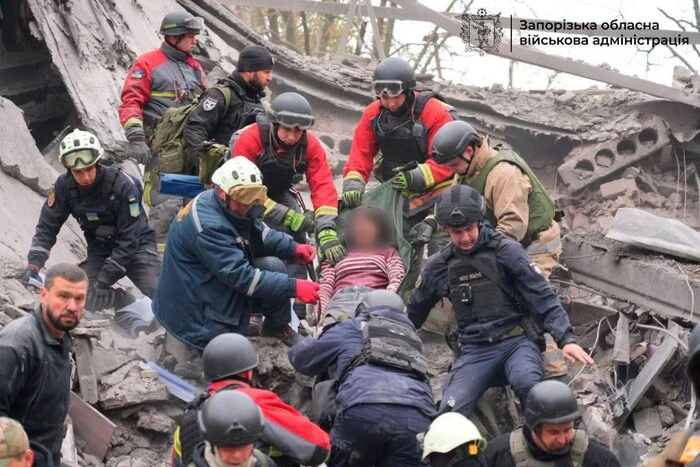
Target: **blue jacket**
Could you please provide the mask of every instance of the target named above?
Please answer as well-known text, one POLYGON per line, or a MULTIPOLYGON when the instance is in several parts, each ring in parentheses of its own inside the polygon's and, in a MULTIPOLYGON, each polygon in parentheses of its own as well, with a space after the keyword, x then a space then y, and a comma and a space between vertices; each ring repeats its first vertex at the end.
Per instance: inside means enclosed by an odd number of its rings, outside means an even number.
MULTIPOLYGON (((576 342, 568 317, 558 298, 553 292, 548 281, 539 272, 521 244, 505 237, 500 242, 495 252, 499 268, 505 277, 505 281, 511 285, 510 293, 519 302, 522 312, 533 316, 541 329, 550 333, 560 347, 569 343, 576 342)), ((407 314, 417 329, 424 323, 434 305, 441 299, 450 296, 447 276, 448 264, 439 252, 430 257, 422 272, 417 286, 412 292, 407 304, 407 314)), ((523 314, 514 313, 504 318, 486 322, 476 322, 458 330, 460 344, 471 344, 490 343, 491 339, 504 334, 520 324, 523 314)), ((487 221, 483 223, 476 245, 471 252, 487 247, 488 242, 498 234, 487 221)))
MULTIPOLYGON (((336 400, 338 413, 357 404, 394 404, 414 407, 432 418, 436 413, 430 382, 420 380, 416 377, 384 366, 369 364, 362 364, 351 371, 340 386, 336 400)), ((332 376, 337 380, 363 347, 362 327, 367 322, 365 317, 361 317, 342 321, 326 330, 317 338, 308 337, 290 349, 289 355, 290 361, 297 371, 308 376, 318 375, 329 369, 333 365, 337 365, 332 376)), ((406 316, 387 309, 374 308, 372 311, 379 315, 389 316, 410 324, 406 316)))
POLYGON ((257 269, 252 264, 254 257, 275 256, 284 259, 294 259, 294 252, 298 244, 287 235, 270 229, 256 217, 245 218, 234 215, 216 195, 214 190, 208 190, 197 196, 181 211, 173 222, 168 235, 162 269, 153 303, 153 311, 161 325, 178 339, 193 347, 203 349, 210 340, 221 333, 234 332, 245 326, 251 313, 252 299, 257 298, 276 300, 296 297, 296 281, 285 274, 257 269))

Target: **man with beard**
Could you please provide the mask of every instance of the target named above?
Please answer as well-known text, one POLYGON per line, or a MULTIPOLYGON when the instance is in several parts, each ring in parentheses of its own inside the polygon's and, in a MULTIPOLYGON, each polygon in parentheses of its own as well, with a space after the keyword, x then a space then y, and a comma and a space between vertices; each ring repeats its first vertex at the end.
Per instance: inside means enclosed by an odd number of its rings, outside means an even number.
POLYGON ((49 269, 46 275, 44 287, 40 290, 40 303, 33 313, 11 323, 0 331, 0 415, 17 420, 24 426, 32 446, 38 445, 48 450, 49 455, 43 454, 43 449, 35 449, 35 467, 59 466, 64 421, 67 414, 71 384, 71 365, 70 360, 71 340, 68 332, 77 326, 82 316, 88 288, 87 274, 77 266, 70 264, 59 264, 49 269))

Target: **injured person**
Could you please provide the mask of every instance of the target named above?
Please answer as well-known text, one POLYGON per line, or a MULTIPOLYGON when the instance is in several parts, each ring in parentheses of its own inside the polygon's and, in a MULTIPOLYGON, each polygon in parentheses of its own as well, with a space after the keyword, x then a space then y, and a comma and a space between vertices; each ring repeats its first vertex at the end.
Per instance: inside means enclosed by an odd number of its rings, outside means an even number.
POLYGON ((321 329, 330 324, 353 317, 356 308, 367 292, 377 289, 384 289, 397 292, 404 278, 406 271, 398 249, 392 243, 393 236, 385 212, 379 208, 367 206, 361 206, 352 211, 347 223, 343 240, 349 254, 333 266, 326 260, 321 264, 320 301, 310 318, 312 323, 319 323, 321 329))

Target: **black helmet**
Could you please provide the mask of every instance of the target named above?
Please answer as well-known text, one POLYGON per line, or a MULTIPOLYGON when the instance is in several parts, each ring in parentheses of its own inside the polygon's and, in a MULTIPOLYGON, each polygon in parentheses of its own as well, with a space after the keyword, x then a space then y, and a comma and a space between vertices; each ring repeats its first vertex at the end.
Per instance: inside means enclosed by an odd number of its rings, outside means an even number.
POLYGON ((379 307, 385 307, 401 313, 405 313, 405 306, 401 297, 397 293, 387 290, 375 290, 366 294, 361 302, 357 307, 356 312, 356 317, 372 308, 379 307))
POLYGON ((204 27, 204 22, 203 18, 194 16, 188 12, 183 10, 179 10, 167 14, 162 21, 160 29, 160 34, 167 35, 199 34, 204 27))
POLYGON ((700 325, 696 325, 693 330, 690 336, 689 343, 687 370, 688 377, 690 378, 694 386, 696 397, 700 397, 700 325))
POLYGON ((413 90, 416 86, 416 80, 414 70, 405 59, 398 57, 390 57, 380 62, 374 71, 372 84, 374 93, 378 97, 385 93, 392 97, 398 96, 401 92, 413 90))
POLYGON ((226 333, 217 336, 208 343, 205 348, 203 354, 203 369, 205 380, 208 382, 216 381, 239 374, 248 370, 256 368, 259 362, 259 358, 253 345, 247 338, 241 335, 232 333, 226 333))
POLYGON ((435 161, 440 164, 445 164, 449 161, 457 157, 462 157, 467 147, 474 143, 478 143, 477 146, 480 145, 481 137, 471 124, 460 120, 456 120, 447 123, 440 127, 433 138, 432 147, 432 154, 435 161))
POLYGON ((299 94, 294 92, 287 92, 281 94, 272 100, 267 115, 270 121, 289 128, 296 128, 304 130, 312 127, 315 121, 311 107, 306 98, 299 94))
POLYGON ((261 410, 249 396, 239 391, 233 390, 225 390, 215 394, 204 403, 197 416, 198 425, 203 438, 214 446, 235 446, 253 444, 260 438, 263 432, 264 422, 261 410))
POLYGON ((451 187, 440 195, 435 205, 435 217, 437 222, 444 227, 462 227, 482 220, 486 209, 484 198, 474 189, 467 185, 459 184, 451 187))
POLYGON ((540 423, 556 424, 569 422, 580 418, 580 415, 577 402, 574 394, 567 384, 558 381, 548 380, 539 383, 532 387, 526 399, 525 418, 525 424, 528 428, 533 429, 540 423))

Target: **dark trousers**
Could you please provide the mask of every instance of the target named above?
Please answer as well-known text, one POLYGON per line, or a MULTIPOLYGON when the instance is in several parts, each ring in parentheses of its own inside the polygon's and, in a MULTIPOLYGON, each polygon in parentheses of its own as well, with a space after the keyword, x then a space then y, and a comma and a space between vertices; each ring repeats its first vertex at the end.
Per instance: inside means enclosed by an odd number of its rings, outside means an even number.
POLYGON ((518 336, 493 344, 470 344, 461 346, 461 356, 454 364, 443 384, 441 411, 448 405, 452 406, 451 411, 458 412, 467 417, 471 416, 478 400, 485 391, 491 387, 509 384, 520 400, 521 407, 524 411, 527 395, 532 387, 543 379, 544 373, 541 353, 535 344, 525 336, 518 336))
POLYGON ((331 434, 332 451, 328 463, 329 467, 357 466, 362 467, 395 467, 428 466, 419 459, 420 457, 416 434, 427 431, 430 424, 430 418, 414 407, 388 404, 358 404, 347 409, 337 415, 331 434))
MULTIPOLYGON (((290 298, 285 298, 278 300, 266 300, 257 298, 253 300, 252 308, 253 313, 262 313, 265 319, 262 327, 269 329, 277 329, 285 327, 290 323, 291 317, 290 298)), ((273 272, 288 273, 284 263, 279 257, 265 257, 255 258, 253 262, 254 267, 264 270, 273 272)), ((248 327, 250 316, 244 316, 241 320, 241 328, 248 327)), ((246 331, 242 328, 241 333, 246 331)))

